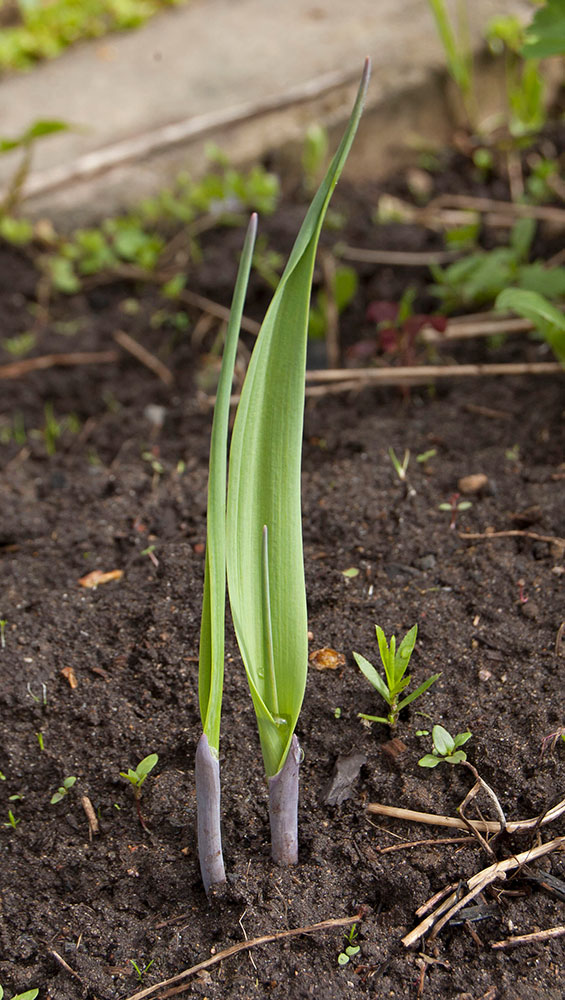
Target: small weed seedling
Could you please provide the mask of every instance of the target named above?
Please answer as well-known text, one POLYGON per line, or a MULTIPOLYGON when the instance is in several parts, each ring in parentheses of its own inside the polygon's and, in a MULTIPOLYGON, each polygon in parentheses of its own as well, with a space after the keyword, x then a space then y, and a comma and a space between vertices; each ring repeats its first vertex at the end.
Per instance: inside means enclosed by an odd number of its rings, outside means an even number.
POLYGON ((133 788, 137 812, 140 824, 144 830, 148 829, 140 809, 141 789, 148 775, 153 769, 158 761, 158 755, 154 753, 142 759, 134 770, 129 768, 127 772, 120 772, 120 776, 128 780, 131 784, 133 788))
MULTIPOLYGON (((11 1000, 36 1000, 39 993, 39 988, 34 988, 23 993, 12 996, 11 1000)), ((0 1000, 3 1000, 4 995, 4 991, 2 986, 0 986, 0 1000)))
POLYGON ((154 962, 154 959, 150 960, 142 969, 134 960, 130 959, 129 960, 134 969, 139 983, 141 983, 145 974, 149 969, 154 962))
POLYGON ((455 531, 458 513, 469 509, 472 505, 472 501, 459 500, 460 494, 456 492, 451 495, 451 496, 448 502, 441 503, 438 507, 439 510, 443 511, 447 511, 451 512, 450 529, 455 531))
MULTIPOLYGON (((15 816, 10 808, 8 811, 8 821, 4 822, 4 827, 10 827, 15 830, 17 826, 20 823, 20 819, 15 817, 15 816)), ((0 999, 1 1000, 1 995, 0 999)))
POLYGON ((343 935, 348 944, 338 956, 338 963, 341 967, 347 965, 354 956, 358 954, 360 950, 360 946, 355 943, 358 937, 358 932, 356 928, 356 924, 353 924, 349 931, 343 935))
POLYGON ((389 646, 383 631, 377 624, 376 631, 380 656, 385 672, 385 681, 377 672, 371 663, 358 653, 353 653, 356 662, 362 672, 391 709, 386 717, 377 717, 358 713, 359 717, 370 721, 383 723, 395 728, 401 710, 421 695, 439 678, 440 674, 434 674, 408 696, 399 700, 401 694, 410 683, 411 675, 405 676, 415 644, 417 635, 417 625, 414 625, 402 640, 397 651, 395 635, 391 637, 389 646))
POLYGON ((389 447, 388 452, 389 456, 399 480, 404 483, 407 478, 407 473, 410 457, 410 450, 406 448, 402 462, 398 458, 393 448, 389 447))
POLYGON ((62 784, 51 798, 50 803, 52 804, 56 804, 62 800, 68 793, 75 783, 77 779, 75 776, 70 776, 65 778, 62 784))
POLYGON ((0 648, 5 650, 6 645, 5 634, 5 630, 7 623, 7 619, 0 619, 0 648))
POLYGON ((433 749, 431 754, 424 755, 418 762, 421 767, 433 768, 442 762, 453 764, 465 762, 467 758, 465 752, 460 749, 471 737, 471 731, 466 731, 453 737, 441 725, 435 725, 432 732, 433 749))
POLYGON ((435 768, 439 763, 444 762, 454 765, 460 764, 469 770, 475 779, 475 783, 459 807, 458 812, 470 831, 479 841, 490 856, 495 859, 495 855, 491 845, 483 837, 473 822, 468 820, 464 811, 469 802, 476 796, 480 789, 484 790, 493 803, 499 818, 500 828, 497 836, 503 833, 506 828, 506 818, 497 796, 495 792, 479 774, 476 768, 467 759, 466 752, 460 749, 471 738, 471 734, 468 730, 453 737, 442 725, 435 725, 432 729, 433 750, 431 754, 427 754, 418 761, 419 766, 430 768, 435 768))

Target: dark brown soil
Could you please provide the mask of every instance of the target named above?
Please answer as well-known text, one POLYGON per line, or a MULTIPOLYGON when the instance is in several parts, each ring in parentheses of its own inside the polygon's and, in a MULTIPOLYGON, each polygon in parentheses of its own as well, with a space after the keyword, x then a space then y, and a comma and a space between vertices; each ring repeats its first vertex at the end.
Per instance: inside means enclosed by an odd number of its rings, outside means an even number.
MULTIPOLYGON (((564 723, 563 664, 555 639, 563 617, 564 547, 544 538, 565 538, 563 379, 554 376, 465 381, 413 389, 408 398, 395 388, 325 396, 307 403, 304 454, 304 538, 312 650, 330 646, 346 658, 336 670, 311 670, 298 732, 303 751, 300 812, 300 864, 288 871, 270 863, 266 793, 254 717, 239 656, 230 630, 221 746, 226 890, 208 904, 201 888, 195 845, 194 752, 200 732, 197 692, 197 656, 202 583, 210 406, 202 390, 202 353, 191 335, 149 323, 162 304, 150 289, 113 282, 50 306, 35 353, 114 348, 113 331, 124 328, 165 361, 176 378, 171 390, 125 352, 117 364, 50 369, 1 383, 0 418, 4 429, 21 416, 26 433, 2 444, 0 613, 6 624, 0 656, 0 803, 2 864, 0 980, 8 995, 39 986, 41 1000, 117 1000, 174 975, 245 939, 357 913, 359 954, 341 967, 345 927, 284 939, 230 957, 183 984, 187 994, 211 999, 270 998, 414 997, 504 1000, 560 1000, 563 994, 563 938, 493 951, 493 941, 563 924, 563 900, 526 876, 548 872, 565 880, 564 856, 555 851, 495 888, 481 921, 448 925, 427 951, 428 964, 400 941, 417 922, 416 909, 441 888, 469 877, 492 862, 477 842, 441 843, 456 832, 378 817, 366 810, 371 801, 453 816, 473 781, 466 770, 445 765, 429 772, 416 763, 432 742, 416 732, 440 722, 454 733, 470 728, 469 758, 497 792, 509 820, 539 816, 564 796, 563 742, 541 754, 542 739, 564 723), (440 681, 403 713, 396 734, 407 749, 392 754, 387 726, 363 724, 356 713, 382 714, 383 705, 353 663, 352 649, 377 662, 374 623, 399 636, 417 621, 420 633, 412 664, 415 684, 440 671, 440 681), (337 758, 355 752, 367 757, 347 801, 332 807, 324 801, 337 758), (141 829, 130 788, 119 773, 155 751, 160 761, 143 788, 142 807, 150 832, 141 829), (489 477, 452 531, 448 514, 437 509, 471 472, 489 477), (81 427, 64 426, 48 455, 44 430, 48 403, 59 422, 74 413, 81 427), (411 450, 408 489, 393 473, 388 447, 411 450), (122 578, 89 590, 78 581, 92 570, 123 570, 122 578), (99 817, 100 832, 91 838, 81 797, 88 796, 99 817), (534 533, 486 540, 460 536, 489 529, 534 533), (79 779, 61 803, 50 805, 53 792, 71 774, 79 779), (123 301, 135 295, 140 307, 135 316, 123 311, 123 301), (140 986, 132 962, 147 970, 140 986), (423 464, 416 457, 432 448, 436 454, 423 464)), ((30 329, 37 277, 24 255, 0 247, 0 318, 3 338, 30 329)), ((371 298, 398 298, 408 281, 420 282, 422 308, 428 307, 422 274, 363 266, 360 294, 341 324, 345 344, 371 332, 362 318, 371 298)), ((209 237, 200 270, 190 287, 227 303, 241 234, 230 231, 209 237)), ((454 356, 491 360, 547 356, 542 345, 521 339, 491 350, 478 345, 454 356)), ((565 832, 561 818, 538 832, 508 836, 493 848, 500 859, 565 832)), ((286 250, 302 211, 290 204, 269 224, 273 245, 286 250)), ((363 221, 367 213, 360 195, 351 199, 348 240, 376 242, 363 221)), ((403 230, 400 237, 388 247, 419 249, 431 245, 429 234, 403 230)), ((265 294, 255 291, 248 312, 260 316, 265 294)), ((479 799, 484 814, 493 816, 488 799, 479 799)))

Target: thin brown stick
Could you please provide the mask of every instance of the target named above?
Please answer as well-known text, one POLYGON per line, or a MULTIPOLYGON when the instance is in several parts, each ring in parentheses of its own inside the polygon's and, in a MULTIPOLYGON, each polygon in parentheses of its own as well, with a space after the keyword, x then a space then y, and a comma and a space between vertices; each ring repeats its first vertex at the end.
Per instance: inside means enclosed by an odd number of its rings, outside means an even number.
POLYGON ((315 924, 264 935, 241 942, 228 948, 168 979, 146 988, 131 996, 126 1000, 142 1000, 158 990, 177 983, 233 955, 260 945, 269 943, 290 937, 349 925, 360 921, 363 915, 362 910, 351 917, 329 919, 315 924))
POLYGON ((458 532, 459 537, 478 540, 505 537, 526 537, 531 539, 550 543, 565 547, 565 539, 558 536, 547 536, 524 529, 511 529, 500 531, 488 531, 480 533, 470 532, 472 533, 458 532))
POLYGON ((443 194, 429 202, 422 214, 433 213, 436 208, 443 208, 450 207, 474 211, 481 213, 495 212, 499 214, 514 217, 525 217, 561 223, 565 226, 565 210, 551 206, 526 204, 522 203, 500 201, 493 199, 465 195, 443 194))
POLYGON ((117 343, 155 374, 162 381, 168 386, 172 386, 174 379, 172 373, 163 363, 144 347, 128 334, 123 331, 119 330, 114 332, 113 336, 117 343))
POLYGON ((345 245, 336 250, 336 255, 343 259, 358 262, 363 262, 395 266, 427 267, 431 265, 439 265, 453 261, 461 256, 461 251, 437 251, 413 252, 377 250, 358 248, 345 245))
POLYGON ((99 833, 99 821, 90 799, 87 795, 81 796, 81 803, 89 824, 89 839, 92 840, 92 836, 99 833))
POLYGON ((514 947, 523 944, 548 940, 563 936, 565 935, 565 925, 561 925, 544 930, 516 936, 494 942, 490 945, 494 949, 500 949, 514 947))
POLYGON ((451 341, 467 339, 472 339, 476 337, 529 332, 535 327, 529 320, 509 317, 502 319, 496 319, 488 318, 483 321, 471 321, 467 323, 450 321, 444 331, 439 331, 430 326, 423 327, 420 336, 424 343, 441 343, 445 341, 451 341))
MULTIPOLYGON (((370 803, 367 807, 368 812, 411 822, 416 822, 425 824, 467 830, 467 826, 461 819, 442 815, 428 813, 376 803, 370 803)), ((506 829, 509 834, 534 829, 548 824, 561 816, 565 811, 565 798, 541 816, 528 819, 507 822, 506 829)), ((471 825, 482 832, 497 833, 501 831, 501 825, 498 821, 470 820, 471 825)))
POLYGON ((103 351, 99 352, 84 352, 52 354, 27 359, 0 366, 0 379, 15 379, 34 371, 47 369, 53 367, 66 367, 93 364, 113 363, 119 359, 119 354, 115 351, 103 351))
POLYGON ((477 873, 466 882, 469 892, 461 900, 456 900, 454 893, 444 901, 438 909, 432 913, 403 938, 402 942, 407 948, 412 946, 435 924, 440 912, 444 910, 434 930, 434 938, 441 929, 455 914, 462 907, 489 885, 498 879, 505 878, 507 872, 519 867, 556 850, 561 850, 565 848, 565 835, 496 863, 477 873), (445 909, 448 904, 452 904, 446 913, 445 909))
POLYGON ((416 848, 424 846, 437 846, 449 844, 462 844, 476 847, 478 842, 473 836, 463 836, 465 837, 437 838, 423 839, 415 841, 398 844, 383 848, 378 848, 378 852, 379 856, 383 854, 401 851, 407 849, 416 848))
POLYGON ((563 373, 563 366, 558 362, 539 362, 535 363, 503 363, 444 365, 429 365, 377 368, 311 370, 306 373, 306 380, 310 383, 334 383, 344 381, 348 382, 356 380, 383 384, 392 384, 392 379, 406 383, 417 381, 429 382, 439 378, 453 378, 491 376, 537 375, 563 373))
POLYGON ((74 970, 71 967, 61 955, 56 951, 51 949, 50 953, 55 959, 60 966, 71 975, 84 985, 84 982, 80 975, 74 970))

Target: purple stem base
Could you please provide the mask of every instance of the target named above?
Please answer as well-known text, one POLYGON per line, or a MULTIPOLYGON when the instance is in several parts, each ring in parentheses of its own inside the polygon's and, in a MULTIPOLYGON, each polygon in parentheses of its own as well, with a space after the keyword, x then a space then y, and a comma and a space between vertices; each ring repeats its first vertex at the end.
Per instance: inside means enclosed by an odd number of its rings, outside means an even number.
POLYGON ((299 781, 300 748, 297 737, 293 735, 289 751, 284 765, 276 775, 268 780, 269 792, 269 814, 271 831, 272 857, 276 863, 284 866, 298 864, 298 839, 297 820, 299 781))
POLYGON ((220 778, 219 761, 212 753, 206 736, 203 734, 198 743, 195 760, 195 777, 197 801, 197 820, 198 850, 202 879, 206 895, 212 886, 224 883, 226 879, 222 851, 220 816, 220 778))

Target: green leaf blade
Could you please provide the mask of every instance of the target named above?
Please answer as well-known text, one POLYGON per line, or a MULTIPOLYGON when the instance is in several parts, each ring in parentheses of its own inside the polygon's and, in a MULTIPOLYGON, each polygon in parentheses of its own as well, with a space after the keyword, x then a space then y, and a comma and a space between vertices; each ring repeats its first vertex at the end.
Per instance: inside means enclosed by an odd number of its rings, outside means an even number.
POLYGON ((386 685, 371 663, 360 654, 353 652, 353 656, 359 668, 367 679, 387 704, 391 705, 391 698, 390 693, 386 685))
POLYGON ((229 594, 235 631, 254 700, 267 776, 273 777, 284 764, 303 700, 307 673, 307 615, 302 544, 301 503, 301 460, 307 332, 313 269, 318 240, 331 195, 344 165, 358 125, 368 81, 369 69, 367 64, 346 133, 307 214, 261 328, 244 383, 232 435, 228 486, 226 547, 229 594), (264 598, 262 541, 264 525, 268 529, 272 651, 276 682, 276 707, 269 688, 265 635, 267 629, 264 598))
POLYGON ((199 705, 203 728, 212 752, 219 753, 220 726, 224 671, 226 569, 226 511, 227 455, 231 389, 240 328, 257 230, 257 216, 253 213, 247 230, 237 275, 227 331, 213 420, 210 451, 205 572, 199 654, 199 705))

